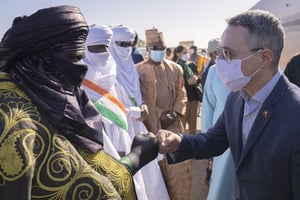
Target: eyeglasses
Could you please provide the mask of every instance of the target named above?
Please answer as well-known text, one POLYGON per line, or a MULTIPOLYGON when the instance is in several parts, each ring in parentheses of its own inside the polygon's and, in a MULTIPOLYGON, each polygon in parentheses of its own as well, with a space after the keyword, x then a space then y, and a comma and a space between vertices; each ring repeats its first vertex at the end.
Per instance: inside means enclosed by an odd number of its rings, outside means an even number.
POLYGON ((133 42, 129 41, 116 41, 116 44, 121 47, 132 47, 133 46, 133 42))
MULTIPOLYGON (((222 56, 227 62, 227 63, 231 63, 231 59, 232 60, 234 56, 230 49, 229 49, 222 47, 218 47, 217 51, 217 55, 218 57, 222 56)), ((249 52, 253 52, 254 53, 260 50, 264 50, 263 49, 261 46, 260 48, 256 48, 249 50, 249 52)))

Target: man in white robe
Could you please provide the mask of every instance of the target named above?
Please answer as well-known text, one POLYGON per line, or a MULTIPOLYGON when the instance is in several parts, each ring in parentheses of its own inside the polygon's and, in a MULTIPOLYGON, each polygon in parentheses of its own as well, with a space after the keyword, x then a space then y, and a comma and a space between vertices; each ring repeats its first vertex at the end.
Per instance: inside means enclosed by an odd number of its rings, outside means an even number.
MULTIPOLYGON (((108 48, 109 48, 113 34, 112 30, 106 26, 95 26, 90 28, 86 43, 86 57, 84 61, 88 66, 88 71, 83 84, 88 94, 103 117, 103 126, 105 131, 109 138, 108 144, 111 142, 118 153, 121 156, 129 151, 133 137, 130 137, 129 130, 131 131, 128 120, 130 115, 130 111, 135 109, 123 105, 129 98, 126 91, 117 79, 116 64, 108 48)), ((168 194, 162 189, 165 187, 159 169, 155 171, 155 162, 151 162, 136 174, 134 176, 136 190, 139 199, 143 200, 152 199, 161 199, 160 196, 164 199, 168 199, 168 194), (148 176, 152 176, 157 179, 155 180, 148 179, 148 183, 145 182, 145 175, 146 169, 153 171, 150 175, 148 171, 148 176), (161 190, 155 190, 154 186, 159 188, 161 190)), ((147 129, 141 129, 142 132, 147 133, 147 129)), ((114 152, 110 148, 108 153, 114 152)))

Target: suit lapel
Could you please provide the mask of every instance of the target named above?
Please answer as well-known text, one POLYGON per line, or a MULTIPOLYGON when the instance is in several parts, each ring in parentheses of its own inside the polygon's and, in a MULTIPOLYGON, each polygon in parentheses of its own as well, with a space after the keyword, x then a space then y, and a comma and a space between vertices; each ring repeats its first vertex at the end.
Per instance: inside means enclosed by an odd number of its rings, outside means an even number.
MULTIPOLYGON (((263 104, 260 110, 257 115, 253 125, 251 129, 247 140, 244 148, 241 149, 241 155, 237 166, 237 170, 239 168, 241 164, 244 160, 251 149, 252 149, 256 142, 263 133, 264 129, 268 123, 271 119, 274 113, 274 109, 273 108, 275 104, 279 102, 280 98, 283 93, 284 89, 286 89, 286 85, 284 79, 281 77, 276 85, 272 91, 263 104)), ((239 132, 241 136, 242 134, 242 129, 241 126, 239 132)), ((243 109, 241 112, 243 113, 243 109)), ((241 123, 242 125, 242 120, 241 123)))
POLYGON ((238 109, 239 113, 238 118, 236 121, 238 126, 237 125, 237 130, 238 130, 234 136, 237 139, 234 139, 236 148, 236 152, 235 150, 237 160, 239 160, 241 156, 241 154, 243 150, 242 138, 242 134, 239 133, 242 133, 242 127, 243 115, 244 105, 244 101, 240 96, 240 100, 238 105, 238 109))
POLYGON ((252 127, 245 145, 243 149, 242 150, 241 155, 238 166, 239 167, 241 163, 242 163, 246 156, 252 148, 255 143, 259 138, 259 137, 263 132, 264 129, 270 120, 273 114, 273 110, 270 106, 269 108, 263 108, 259 111, 257 115, 254 123, 252 127))

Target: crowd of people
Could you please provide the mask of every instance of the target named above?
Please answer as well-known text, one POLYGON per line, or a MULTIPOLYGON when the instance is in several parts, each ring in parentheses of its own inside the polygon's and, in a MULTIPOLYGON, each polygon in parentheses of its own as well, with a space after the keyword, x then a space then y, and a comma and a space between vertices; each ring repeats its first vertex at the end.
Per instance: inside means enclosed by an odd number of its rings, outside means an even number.
POLYGON ((197 199, 220 200, 274 200, 299 199, 300 173, 300 126, 298 122, 300 109, 299 68, 299 53, 292 58, 284 73, 277 68, 283 46, 284 31, 278 19, 269 12, 258 10, 244 12, 228 19, 228 24, 221 37, 209 40, 205 56, 196 46, 179 45, 174 48, 166 47, 163 33, 154 28, 145 30, 147 57, 143 56, 137 46, 139 37, 136 31, 125 25, 88 25, 79 8, 67 5, 41 9, 29 16, 16 17, 2 39, 0 46, 0 199, 65 199, 192 200, 197 199), (207 166, 201 166, 198 159, 208 159, 207 166), (201 132, 197 128, 199 112, 201 115, 201 132), (286 116, 291 116, 293 120, 286 120, 286 116), (208 192, 199 188, 205 186, 208 192))

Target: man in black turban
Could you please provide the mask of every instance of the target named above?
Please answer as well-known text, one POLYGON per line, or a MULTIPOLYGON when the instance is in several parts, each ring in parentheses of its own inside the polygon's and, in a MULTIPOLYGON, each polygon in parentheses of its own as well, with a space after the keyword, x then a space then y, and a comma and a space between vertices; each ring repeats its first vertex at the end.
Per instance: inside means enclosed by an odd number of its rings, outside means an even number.
POLYGON ((158 148, 156 138, 150 133, 146 135, 137 135, 133 142, 131 152, 119 162, 107 155, 103 150, 102 122, 101 117, 85 93, 80 87, 88 67, 81 62, 84 55, 84 45, 88 30, 87 24, 82 14, 78 8, 71 6, 59 6, 39 10, 32 15, 15 18, 12 27, 3 35, 0 45, 0 199, 136 199, 132 176, 139 169, 157 156, 158 148))

